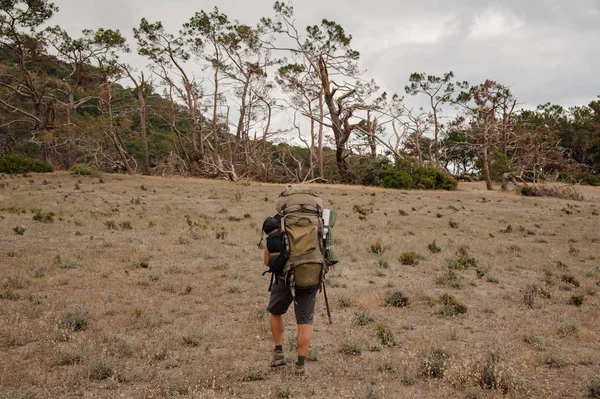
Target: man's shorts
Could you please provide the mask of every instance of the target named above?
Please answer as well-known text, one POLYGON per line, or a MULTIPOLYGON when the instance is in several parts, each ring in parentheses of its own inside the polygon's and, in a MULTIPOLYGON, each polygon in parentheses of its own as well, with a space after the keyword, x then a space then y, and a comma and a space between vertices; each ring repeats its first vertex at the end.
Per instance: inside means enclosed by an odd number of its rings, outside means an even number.
MULTIPOLYGON (((319 288, 319 285, 308 288, 295 288, 296 302, 294 308, 297 324, 312 324, 317 293, 319 288)), ((293 300, 290 288, 286 286, 284 282, 280 280, 273 284, 267 309, 271 314, 278 315, 285 314, 293 300)))

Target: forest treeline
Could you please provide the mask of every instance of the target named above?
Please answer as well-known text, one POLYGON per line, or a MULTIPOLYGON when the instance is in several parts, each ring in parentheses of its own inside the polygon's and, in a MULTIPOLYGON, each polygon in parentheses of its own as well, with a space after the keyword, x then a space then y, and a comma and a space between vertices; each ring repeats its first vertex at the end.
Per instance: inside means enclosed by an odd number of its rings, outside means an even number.
POLYGON ((532 109, 520 109, 518 99, 507 85, 491 80, 474 84, 456 79, 451 71, 438 76, 417 72, 408 77, 404 93, 389 94, 359 68, 360 54, 352 46, 352 37, 338 23, 326 19, 307 27, 297 26, 291 5, 276 1, 272 14, 249 25, 231 19, 217 9, 196 12, 176 31, 167 31, 160 21, 141 20, 133 29, 134 43, 129 43, 119 31, 103 29, 68 32, 49 23, 58 8, 49 0, 9 0, 0 2, 0 154, 17 153, 67 170, 77 164, 93 165, 104 171, 166 175, 179 174, 237 180, 241 178, 279 182, 325 181, 398 187, 451 188, 456 186, 450 177, 485 180, 488 188, 503 176, 526 181, 565 180, 597 185, 600 171, 600 101, 570 108, 548 103, 532 109), (141 72, 124 63, 122 55, 134 50, 147 60, 147 68, 141 72), (409 107, 405 97, 418 96, 423 107, 409 107))

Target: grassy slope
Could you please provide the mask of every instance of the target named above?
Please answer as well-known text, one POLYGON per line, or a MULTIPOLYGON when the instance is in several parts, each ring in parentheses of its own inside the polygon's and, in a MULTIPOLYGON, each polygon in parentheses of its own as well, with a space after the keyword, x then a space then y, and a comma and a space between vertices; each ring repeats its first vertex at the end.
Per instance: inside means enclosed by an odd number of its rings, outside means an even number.
MULTIPOLYGON (((480 185, 464 185, 456 192, 408 192, 345 186, 316 186, 326 205, 338 211, 337 245, 342 261, 329 276, 329 292, 335 324, 328 326, 322 296, 318 298, 313 342, 308 367, 310 383, 293 378, 288 371, 273 374, 267 371, 271 345, 266 306, 268 278, 260 276, 262 253, 257 246, 262 219, 274 212, 274 203, 281 186, 254 184, 246 186, 217 181, 131 177, 106 175, 101 179, 55 174, 0 178, 0 348, 0 393, 10 397, 73 397, 91 393, 96 397, 158 397, 184 395, 195 397, 497 397, 500 391, 476 389, 483 376, 489 351, 501 354, 487 381, 499 381, 515 397, 581 397, 587 395, 587 386, 600 365, 599 257, 600 249, 598 189, 584 192, 592 198, 582 202, 545 198, 526 198, 495 192, 484 192, 480 185), (458 282, 442 281, 461 246, 478 262, 481 278, 473 267, 455 273, 458 282), (435 349, 446 349, 450 357, 444 362, 444 378, 423 377, 423 361, 435 349), (469 308, 466 314, 450 318, 440 315, 439 295, 450 293, 469 308), (385 293, 400 289, 412 302, 406 309, 384 306, 385 293), (379 324, 390 329, 396 337, 396 346, 381 346, 374 331, 379 324), (550 293, 550 299, 535 295, 532 308, 525 305, 524 294, 533 285, 550 293), (398 258, 409 250, 426 257, 417 265, 402 265, 398 258), (31 209, 55 213, 52 224, 32 220, 31 209), (74 319, 88 321, 86 330, 73 332, 67 322, 74 319), (353 209, 354 204, 373 211, 362 221, 353 209), (572 295, 586 296, 581 308, 568 304, 572 295), (358 326, 356 313, 374 318, 374 322, 358 326), (578 288, 560 279, 570 274, 581 284, 578 288), (427 246, 435 239, 442 252, 430 253, 427 246), (369 247, 379 242, 384 254, 371 254, 369 247), (25 226, 23 236, 12 231, 15 226, 25 226), (224 230, 225 240, 215 237, 224 230)), ((287 317, 286 350, 292 353, 295 323, 291 314, 287 317)))

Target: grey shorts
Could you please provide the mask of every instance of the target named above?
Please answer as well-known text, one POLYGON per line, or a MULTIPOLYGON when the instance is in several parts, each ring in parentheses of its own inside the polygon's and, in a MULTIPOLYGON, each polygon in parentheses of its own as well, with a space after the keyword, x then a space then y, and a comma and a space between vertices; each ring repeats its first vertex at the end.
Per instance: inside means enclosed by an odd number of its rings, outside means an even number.
MULTIPOLYGON (((308 288, 295 288, 296 302, 294 308, 297 324, 312 324, 317 293, 319 288, 319 285, 308 288)), ((285 314, 293 300, 290 288, 285 286, 284 282, 280 280, 277 284, 273 284, 267 309, 271 314, 278 315, 285 314)))

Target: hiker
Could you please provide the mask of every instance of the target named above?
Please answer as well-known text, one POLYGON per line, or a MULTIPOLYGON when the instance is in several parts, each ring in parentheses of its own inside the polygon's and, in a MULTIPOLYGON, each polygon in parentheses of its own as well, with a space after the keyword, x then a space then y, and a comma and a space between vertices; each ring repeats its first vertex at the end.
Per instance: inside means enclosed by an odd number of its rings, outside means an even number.
MULTIPOLYGON (((311 339, 313 319, 317 292, 322 289, 324 293, 330 323, 331 319, 324 283, 324 277, 329 265, 337 263, 337 259, 327 259, 328 250, 333 254, 334 250, 328 248, 326 239, 329 222, 324 222, 323 215, 322 202, 318 195, 307 185, 290 185, 280 195, 276 204, 277 215, 267 218, 263 224, 263 232, 267 234, 267 245, 264 251, 264 264, 270 268, 264 274, 271 272, 271 282, 269 286, 270 297, 267 309, 271 314, 270 323, 275 348, 271 368, 277 369, 288 364, 283 350, 284 316, 293 301, 297 327, 297 352, 298 356, 295 368, 295 375, 304 376, 304 366, 311 339)), ((333 232, 328 236, 333 244, 333 232)), ((327 210, 327 216, 335 212, 327 210)))
MULTIPOLYGON (((297 335, 297 352, 298 356, 295 368, 295 373, 300 376, 304 375, 304 364, 311 340, 313 319, 316 296, 320 285, 316 285, 308 288, 295 288, 295 301, 294 308, 298 330, 297 335)), ((278 280, 273 285, 271 290, 269 302, 267 310, 271 313, 270 322, 270 326, 275 347, 271 368, 276 369, 286 365, 287 363, 283 348, 284 321, 283 316, 287 311, 290 305, 294 300, 291 290, 279 276, 274 276, 278 280)), ((267 248, 265 248, 264 255, 265 265, 268 266, 268 260, 270 256, 267 248)))

